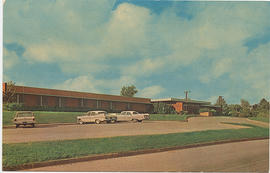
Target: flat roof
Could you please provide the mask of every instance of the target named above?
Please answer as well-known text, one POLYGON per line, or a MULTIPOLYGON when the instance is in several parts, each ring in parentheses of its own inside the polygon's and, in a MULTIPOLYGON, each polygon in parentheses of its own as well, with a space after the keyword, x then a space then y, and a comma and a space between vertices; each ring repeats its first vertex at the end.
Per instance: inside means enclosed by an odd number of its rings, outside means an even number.
POLYGON ((16 85, 15 87, 16 93, 25 94, 39 95, 48 96, 67 97, 75 98, 92 99, 99 100, 110 101, 125 102, 136 103, 151 104, 151 100, 149 98, 129 97, 117 95, 101 94, 91 93, 85 92, 71 91, 54 89, 38 88, 34 87, 22 86, 18 86, 16 85))
POLYGON ((170 102, 170 101, 174 102, 178 102, 191 103, 195 103, 200 104, 209 105, 212 103, 210 102, 202 101, 187 99, 189 100, 184 99, 172 98, 164 98, 160 99, 151 99, 151 102, 170 102))

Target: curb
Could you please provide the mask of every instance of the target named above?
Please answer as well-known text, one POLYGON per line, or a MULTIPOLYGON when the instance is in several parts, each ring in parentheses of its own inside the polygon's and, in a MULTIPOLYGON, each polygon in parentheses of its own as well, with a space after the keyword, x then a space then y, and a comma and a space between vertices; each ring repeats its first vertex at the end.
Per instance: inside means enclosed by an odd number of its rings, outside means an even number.
POLYGON ((208 142, 204 143, 194 144, 183 146, 165 147, 167 148, 150 149, 134 151, 121 152, 117 153, 101 154, 89 156, 74 158, 65 159, 48 161, 43 162, 39 162, 28 164, 21 165, 17 166, 7 167, 2 167, 3 171, 16 171, 20 170, 37 168, 41 167, 52 166, 63 164, 69 164, 78 162, 89 161, 99 160, 113 158, 124 157, 137 155, 155 153, 168 151, 184 149, 214 145, 221 144, 249 141, 258 140, 269 139, 269 137, 263 137, 259 138, 248 138, 233 140, 227 140, 212 142, 208 142))
MULTIPOLYGON (((62 125, 75 125, 78 123, 39 123, 41 124, 36 124, 37 128, 39 126, 47 126, 62 125)), ((11 129, 16 128, 15 125, 10 125, 6 126, 2 126, 3 129, 11 129)), ((184 122, 188 122, 188 119, 184 120, 179 120, 177 121, 184 122)), ((148 122, 155 121, 157 120, 146 120, 148 122)), ((157 121, 159 121, 158 119, 157 121)), ((163 121, 162 119, 161 121, 163 121)))

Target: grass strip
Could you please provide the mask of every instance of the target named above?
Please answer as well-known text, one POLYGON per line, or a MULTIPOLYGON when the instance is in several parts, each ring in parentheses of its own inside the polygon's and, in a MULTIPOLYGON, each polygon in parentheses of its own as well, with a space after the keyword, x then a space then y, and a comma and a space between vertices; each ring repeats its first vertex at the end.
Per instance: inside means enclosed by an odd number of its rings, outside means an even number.
POLYGON ((269 135, 269 129, 247 124, 236 124, 239 125, 244 125, 252 128, 236 129, 214 130, 209 130, 196 132, 176 133, 156 135, 149 135, 129 136, 105 138, 86 139, 42 142, 21 143, 13 144, 3 144, 3 167, 23 165, 28 163, 41 162, 69 158, 73 158, 98 154, 115 153, 117 152, 134 151, 145 149, 151 149, 167 147, 182 146, 200 143, 224 140, 234 140, 238 139, 268 137, 269 135))
MULTIPOLYGON (((76 123, 76 117, 84 113, 80 112, 54 112, 38 111, 34 111, 37 123, 43 124, 50 123, 76 123)), ((150 120, 157 121, 183 121, 187 120, 188 116, 189 117, 194 115, 187 115, 169 114, 151 114, 150 116, 150 120)), ((13 125, 13 123, 12 121, 16 112, 17 111, 3 111, 3 126, 8 125, 13 125)))
POLYGON ((267 117, 249 117, 248 119, 254 120, 258 121, 265 122, 269 123, 269 116, 267 117))

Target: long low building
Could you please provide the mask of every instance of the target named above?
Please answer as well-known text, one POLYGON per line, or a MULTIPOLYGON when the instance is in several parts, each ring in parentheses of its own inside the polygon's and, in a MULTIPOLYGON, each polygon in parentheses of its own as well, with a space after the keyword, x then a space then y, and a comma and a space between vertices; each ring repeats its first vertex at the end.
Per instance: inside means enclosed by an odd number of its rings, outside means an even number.
MULTIPOLYGON (((18 103, 22 103, 26 109, 38 110, 39 109, 46 108, 46 110, 62 110, 75 111, 98 110, 105 110, 111 112, 118 112, 126 110, 134 110, 140 112, 152 112, 153 106, 150 99, 146 98, 131 97, 127 97, 115 95, 99 94, 92 93, 61 90, 41 88, 22 86, 14 86, 15 90, 14 101, 18 103)), ((5 82, 3 85, 3 92, 6 92, 8 87, 5 82)))
POLYGON ((211 105, 211 102, 202 101, 187 99, 169 98, 166 98, 162 99, 152 99, 151 102, 154 103, 165 103, 173 106, 176 112, 179 113, 182 111, 186 111, 191 114, 199 114, 199 110, 202 108, 214 109, 215 110, 218 112, 222 111, 220 110, 222 109, 218 106, 211 105))

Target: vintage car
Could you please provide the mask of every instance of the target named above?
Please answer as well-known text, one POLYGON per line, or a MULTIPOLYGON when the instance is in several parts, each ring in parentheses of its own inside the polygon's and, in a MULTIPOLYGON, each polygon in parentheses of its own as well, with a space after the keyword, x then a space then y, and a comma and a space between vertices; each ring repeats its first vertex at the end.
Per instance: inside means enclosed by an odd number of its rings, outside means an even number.
POLYGON ((123 111, 119 114, 113 114, 117 117, 117 121, 133 121, 142 122, 142 120, 149 119, 149 114, 141 114, 135 111, 123 111))
POLYGON ((30 125, 33 127, 34 127, 36 123, 34 113, 30 111, 19 111, 18 113, 17 111, 13 120, 13 122, 16 126, 16 128, 20 126, 21 125, 25 125, 23 126, 30 125))
POLYGON ((95 122, 93 123, 100 124, 102 122, 112 123, 116 122, 117 117, 116 116, 112 116, 108 115, 106 111, 88 111, 87 113, 81 116, 78 116, 77 119, 77 123, 81 124, 95 122))

